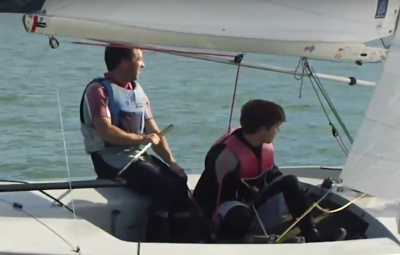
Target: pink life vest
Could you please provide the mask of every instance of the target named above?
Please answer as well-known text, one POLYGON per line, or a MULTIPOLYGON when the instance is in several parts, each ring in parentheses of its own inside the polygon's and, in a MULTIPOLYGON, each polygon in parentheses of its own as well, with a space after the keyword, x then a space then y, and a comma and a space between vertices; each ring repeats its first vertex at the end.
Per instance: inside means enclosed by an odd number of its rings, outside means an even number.
POLYGON ((248 146, 244 144, 232 133, 240 128, 240 127, 232 130, 229 134, 225 134, 214 143, 214 145, 220 144, 224 144, 227 148, 233 152, 238 159, 240 164, 239 174, 241 179, 253 179, 257 178, 264 173, 269 170, 274 166, 274 149, 272 143, 268 144, 266 143, 262 144, 261 163, 256 156, 248 146))

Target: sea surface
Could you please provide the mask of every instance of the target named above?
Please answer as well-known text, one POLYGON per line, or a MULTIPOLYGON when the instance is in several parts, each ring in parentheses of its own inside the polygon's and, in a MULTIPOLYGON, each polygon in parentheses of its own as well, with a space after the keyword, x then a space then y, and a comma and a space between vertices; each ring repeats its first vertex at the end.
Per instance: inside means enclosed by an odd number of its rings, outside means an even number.
MULTIPOLYGON (((102 47, 71 44, 72 39, 58 38, 61 44, 58 49, 50 49, 46 36, 27 34, 22 25, 20 14, 0 14, 0 97, 0 179, 54 179, 67 177, 67 160, 72 178, 89 177, 94 175, 89 156, 84 153, 79 124, 79 105, 82 93, 87 83, 105 71, 102 47), (67 153, 66 157, 61 126, 64 130, 67 153), (63 117, 61 124, 59 111, 63 117)), ((198 173, 202 171, 204 157, 210 145, 227 130, 228 121, 236 71, 236 67, 227 65, 145 51, 146 67, 142 73, 139 81, 150 98, 154 115, 161 128, 173 123, 176 127, 167 137, 176 158, 188 173, 198 173)), ((275 144, 277 165, 343 165, 347 159, 332 135, 328 122, 309 81, 304 80, 300 99, 300 81, 291 75, 241 68, 234 114, 233 124, 237 125, 241 105, 250 99, 261 98, 275 101, 283 106, 287 115, 287 121, 282 127, 275 144)), ((373 87, 351 86, 336 82, 322 80, 323 86, 354 139, 373 91, 373 87)), ((345 76, 354 76, 359 79, 378 81, 382 68, 382 64, 357 65, 311 61, 316 72, 345 76)), ((244 61, 294 68, 298 65, 298 58, 246 54, 244 61)), ((351 147, 334 116, 330 114, 348 148, 351 147)))

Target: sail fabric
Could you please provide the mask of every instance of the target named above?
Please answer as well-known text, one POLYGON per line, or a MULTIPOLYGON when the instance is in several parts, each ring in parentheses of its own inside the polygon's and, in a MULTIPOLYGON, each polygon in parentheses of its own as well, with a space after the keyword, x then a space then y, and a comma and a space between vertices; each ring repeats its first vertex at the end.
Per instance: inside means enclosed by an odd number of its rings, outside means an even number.
POLYGON ((364 42, 384 37, 391 35, 397 16, 395 11, 400 7, 400 0, 366 0, 360 1, 336 0, 232 0, 94 0, 47 0, 44 7, 49 15, 108 23, 171 31, 182 33, 190 33, 241 38, 246 38, 293 41, 336 42, 364 42))
POLYGON ((398 31, 395 35, 380 79, 376 86, 364 118, 353 145, 341 175, 344 185, 371 195, 383 198, 392 199, 400 199, 400 90, 400 34, 398 31))
POLYGON ((366 0, 360 1, 338 0, 199 0, 47 0, 43 7, 48 17, 48 27, 42 31, 47 34, 106 41, 119 41, 124 42, 134 39, 131 43, 216 50, 274 54, 280 54, 289 51, 288 55, 298 56, 305 52, 327 55, 330 59, 338 58, 338 49, 345 50, 337 45, 333 48, 325 47, 331 43, 348 43, 347 54, 359 55, 357 51, 352 51, 351 46, 392 35, 395 26, 400 0, 366 0), (134 38, 123 37, 122 34, 131 34, 134 38), (89 21, 93 28, 89 29, 89 21))

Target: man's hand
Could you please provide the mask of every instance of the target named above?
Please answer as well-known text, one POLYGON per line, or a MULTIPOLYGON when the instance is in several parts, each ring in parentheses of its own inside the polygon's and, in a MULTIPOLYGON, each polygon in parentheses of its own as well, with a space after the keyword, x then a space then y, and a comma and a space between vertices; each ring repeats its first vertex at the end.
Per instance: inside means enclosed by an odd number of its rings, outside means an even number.
POLYGON ((161 140, 158 134, 154 133, 150 134, 146 134, 143 138, 143 142, 146 144, 151 143, 152 145, 156 145, 160 143, 161 140))
POLYGON ((256 194, 260 191, 259 190, 256 186, 250 186, 250 188, 252 191, 252 193, 253 191, 255 195, 256 194))
POLYGON ((173 171, 178 175, 183 178, 187 178, 187 176, 182 167, 181 167, 175 162, 174 162, 169 165, 172 171, 173 171))

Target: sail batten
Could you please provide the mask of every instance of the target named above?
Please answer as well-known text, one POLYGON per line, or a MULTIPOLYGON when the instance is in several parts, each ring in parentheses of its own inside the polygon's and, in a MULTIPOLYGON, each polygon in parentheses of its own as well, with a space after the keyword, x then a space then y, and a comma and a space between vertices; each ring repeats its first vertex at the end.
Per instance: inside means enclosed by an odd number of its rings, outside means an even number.
POLYGON ((43 7, 47 19, 46 27, 36 28, 35 33, 47 34, 106 41, 118 41, 129 43, 151 44, 161 46, 196 48, 215 50, 246 52, 308 57, 319 59, 350 61, 378 62, 385 58, 385 51, 379 49, 369 50, 361 46, 365 42, 393 35, 400 0, 381 1, 387 4, 382 16, 376 17, 378 0, 366 0, 361 4, 356 1, 340 0, 333 1, 329 0, 269 0, 138 0, 47 0, 43 7), (117 35, 123 33, 132 35, 117 35))
POLYGON ((400 33, 396 32, 380 79, 376 86, 364 118, 353 145, 346 163, 341 174, 341 178, 344 185, 371 195, 383 198, 392 199, 400 199, 400 187, 399 183, 400 177, 400 75, 399 71, 400 61, 400 33))

